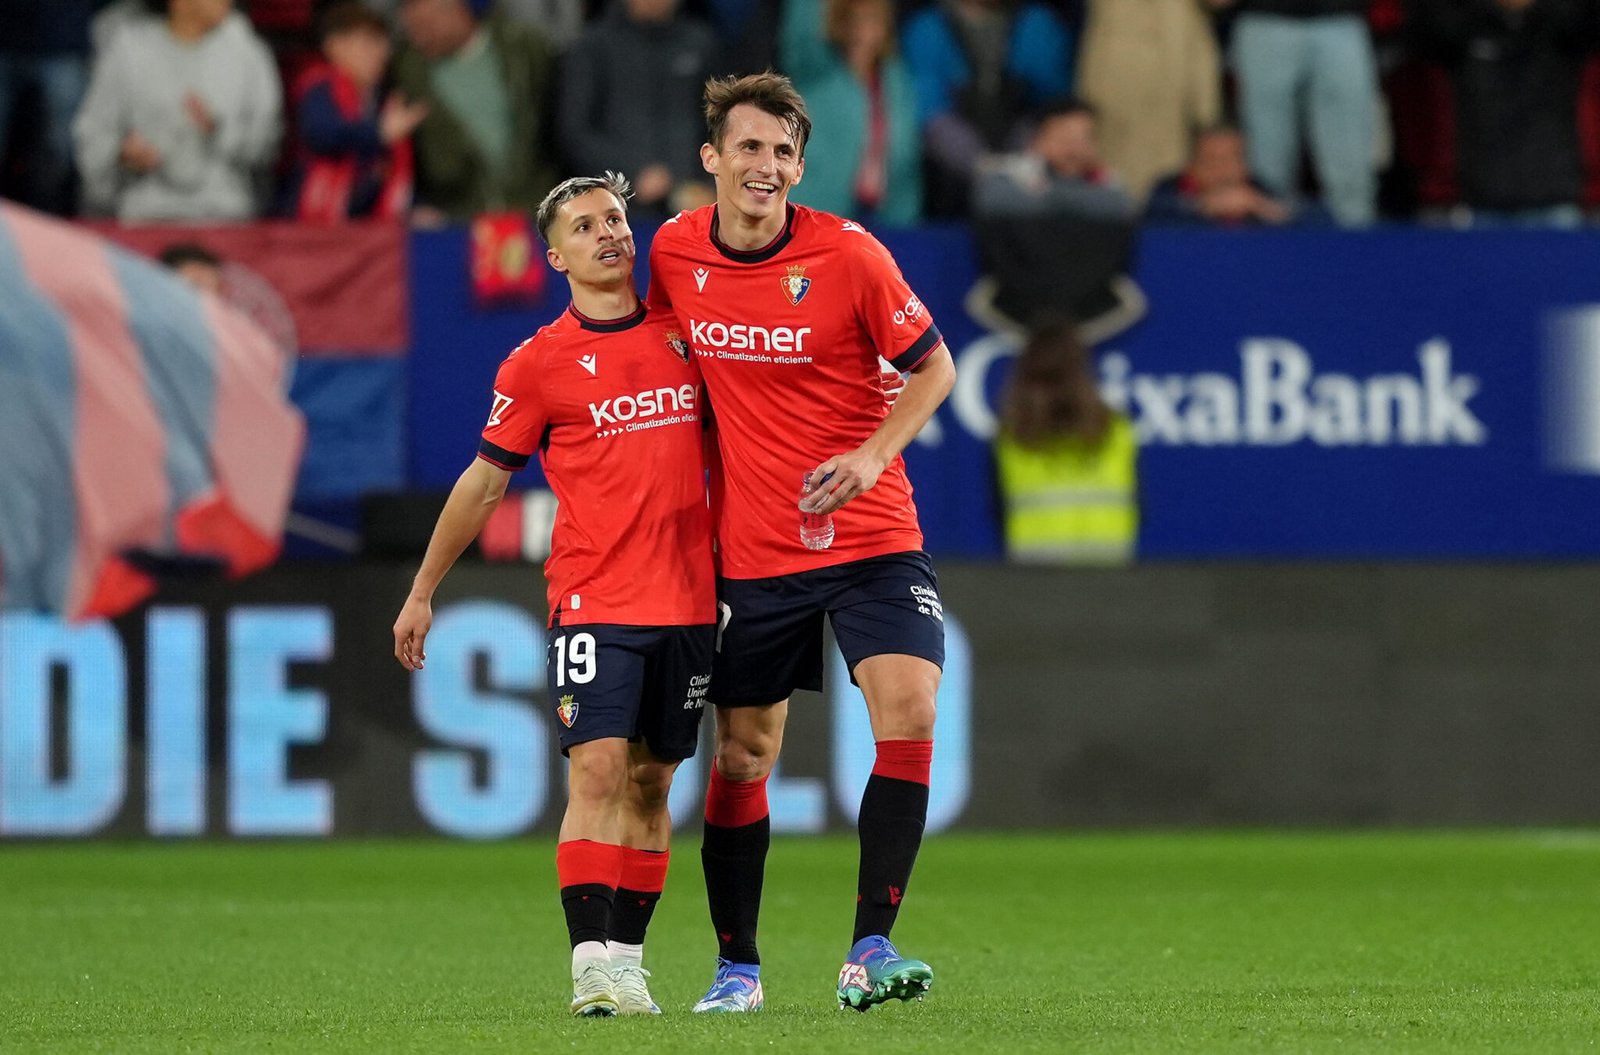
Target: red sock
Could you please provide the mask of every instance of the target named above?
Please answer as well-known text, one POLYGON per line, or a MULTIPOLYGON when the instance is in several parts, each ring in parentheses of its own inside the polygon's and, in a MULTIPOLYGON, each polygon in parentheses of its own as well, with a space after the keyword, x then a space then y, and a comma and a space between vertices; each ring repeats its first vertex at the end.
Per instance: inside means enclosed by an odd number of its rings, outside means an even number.
POLYGON ((570 840, 558 843, 557 856, 558 882, 572 946, 588 941, 606 942, 608 935, 612 908, 622 869, 622 847, 588 840, 570 840))
POLYGON ((769 810, 766 793, 767 777, 763 776, 759 780, 744 782, 730 781, 713 765, 707 792, 705 811, 706 822, 720 827, 735 828, 755 823, 768 816, 769 810))
POLYGON ((767 778, 745 782, 729 781, 713 766, 706 798, 705 820, 701 857, 712 921, 718 937, 720 957, 734 963, 758 965, 760 961, 756 938, 765 862, 770 843, 770 820, 766 790, 767 778))
POLYGON ((925 827, 933 741, 883 740, 877 742, 877 757, 859 809, 858 830, 861 851, 854 942, 872 934, 889 937, 912 872, 925 827))
POLYGON ((872 774, 926 785, 930 784, 930 775, 933 746, 933 740, 881 740, 876 742, 876 758, 872 774))
POLYGON ((614 890, 619 884, 623 868, 624 847, 581 839, 559 842, 557 852, 558 883, 562 888, 581 885, 602 885, 614 890))
POLYGON ((629 945, 642 945, 654 910, 662 892, 669 865, 670 852, 666 850, 656 851, 624 847, 622 851, 621 877, 611 917, 609 937, 613 941, 629 945))
POLYGON ((665 849, 658 851, 624 847, 622 851, 622 864, 619 888, 660 894, 664 887, 664 883, 669 869, 670 851, 665 849))

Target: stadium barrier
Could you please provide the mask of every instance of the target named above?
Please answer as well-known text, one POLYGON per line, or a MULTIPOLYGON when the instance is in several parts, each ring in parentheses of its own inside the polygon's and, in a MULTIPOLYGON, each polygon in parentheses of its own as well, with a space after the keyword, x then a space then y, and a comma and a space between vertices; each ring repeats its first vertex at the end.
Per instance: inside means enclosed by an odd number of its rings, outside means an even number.
MULTIPOLYGON (((1599 567, 1240 564, 1148 566, 1122 571, 1040 571, 941 561, 949 660, 941 693, 929 829, 1131 825, 1370 824, 1563 824, 1600 822, 1600 785, 1591 776, 1600 745, 1599 567)), ((0 614, 0 837, 303 837, 426 834, 488 839, 555 830, 564 800, 553 709, 543 690, 542 580, 532 567, 462 564, 440 592, 425 672, 408 677, 392 657, 391 622, 410 584, 410 563, 283 566, 241 583, 173 585, 157 605, 117 621, 72 625, 20 613, 0 614)), ((782 766, 770 790, 776 830, 803 833, 848 825, 871 764, 872 744, 863 707, 834 659, 825 694, 797 697, 782 766)), ((705 751, 683 769, 672 802, 680 827, 697 828, 705 751)))
MULTIPOLYGON (((1140 438, 1141 554, 1153 558, 1513 559, 1600 557, 1600 302, 1600 232, 1407 230, 1144 231, 1134 273, 1150 305, 1145 319, 1098 347, 1103 393, 1135 420, 1140 438)), ((906 455, 930 550, 941 556, 984 558, 1000 553, 990 448, 997 398, 1017 341, 981 330, 962 307, 976 274, 973 241, 963 228, 881 232, 946 338, 960 368, 956 390, 906 455)), ((415 235, 408 480, 416 489, 447 489, 475 448, 495 367, 501 357, 564 304, 559 281, 547 284, 546 303, 523 311, 482 312, 475 305, 460 263, 467 256, 459 231, 415 235)), ((715 304, 685 308, 697 322, 715 321, 715 304)))
MULTIPOLYGON (((1141 441, 1142 555, 1157 558, 1510 559, 1600 557, 1600 339, 1600 232, 1395 230, 1144 231, 1133 274, 1149 305, 1145 318, 1099 346, 1102 391, 1135 419, 1141 441)), ((147 252, 177 238, 211 243, 255 289, 277 288, 302 345, 293 394, 311 433, 297 489, 298 508, 346 505, 375 490, 445 491, 473 453, 499 359, 565 306, 565 284, 552 274, 522 306, 485 306, 476 288, 469 230, 419 231, 360 226, 335 231, 269 224, 217 229, 115 229, 109 232, 147 252)), ((1017 341, 984 331, 963 308, 977 274, 974 240, 959 226, 881 232, 957 358, 960 379, 952 397, 906 453, 931 550, 944 557, 987 558, 1000 552, 990 451, 997 397, 1017 341)), ((703 327, 717 321, 710 302, 690 312, 703 327)), ((652 232, 640 230, 641 262, 652 232)))

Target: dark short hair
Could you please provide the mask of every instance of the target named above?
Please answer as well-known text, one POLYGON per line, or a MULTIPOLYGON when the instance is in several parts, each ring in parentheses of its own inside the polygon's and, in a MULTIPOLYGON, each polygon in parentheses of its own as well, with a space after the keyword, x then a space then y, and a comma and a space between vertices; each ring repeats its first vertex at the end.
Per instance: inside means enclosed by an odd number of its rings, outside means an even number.
POLYGON ((223 263, 222 258, 200 243, 194 242, 179 242, 167 245, 160 251, 158 258, 161 264, 170 269, 175 270, 187 264, 199 264, 219 269, 223 263))
POLYGON ((1083 115, 1097 121, 1099 116, 1097 108, 1085 100, 1072 96, 1063 96, 1044 102, 1037 112, 1035 127, 1041 126, 1046 122, 1054 118, 1083 115))
POLYGON ((316 20, 317 38, 319 44, 325 43, 328 38, 358 30, 364 30, 387 37, 392 30, 382 15, 367 7, 359 0, 337 0, 322 11, 316 20))
POLYGON ((708 142, 720 150, 725 135, 729 112, 738 105, 750 105, 778 119, 795 140, 798 152, 802 157, 812 127, 805 103, 789 78, 769 70, 763 73, 740 77, 713 78, 707 81, 704 92, 704 114, 707 125, 708 142))
POLYGON ((608 171, 600 176, 581 176, 569 178, 552 189, 541 202, 535 213, 536 225, 540 237, 546 245, 550 244, 549 232, 561 207, 576 197, 595 189, 605 189, 615 196, 626 213, 627 203, 632 194, 631 184, 620 172, 608 171))

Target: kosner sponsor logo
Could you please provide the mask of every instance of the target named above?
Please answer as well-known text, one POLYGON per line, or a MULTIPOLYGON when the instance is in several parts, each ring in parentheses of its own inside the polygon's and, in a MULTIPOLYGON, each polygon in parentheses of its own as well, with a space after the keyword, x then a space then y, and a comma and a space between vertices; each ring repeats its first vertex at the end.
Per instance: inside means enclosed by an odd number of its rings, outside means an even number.
MULTIPOLYGON (((1477 446, 1487 443, 1489 432, 1470 404, 1481 388, 1478 376, 1454 371, 1450 343, 1434 337, 1416 349, 1416 371, 1357 376, 1338 372, 1319 372, 1310 352, 1290 339, 1260 336, 1240 342, 1240 373, 1140 374, 1129 356, 1116 350, 1106 353, 1100 360, 1101 391, 1106 401, 1134 420, 1141 443, 1177 446, 1282 446, 1306 442, 1321 446, 1477 446)), ((986 374, 997 358, 1017 352, 1015 340, 996 336, 972 343, 962 353, 950 406, 963 425, 978 438, 991 439, 996 431, 995 413, 986 395, 986 374)))
POLYGON ((805 336, 813 331, 811 327, 794 328, 783 326, 773 327, 706 321, 690 318, 691 339, 697 351, 703 354, 720 350, 741 350, 784 353, 803 353, 805 336))
POLYGON ((686 384, 676 388, 666 387, 639 392, 635 395, 623 395, 588 405, 595 427, 638 419, 648 419, 658 415, 695 411, 696 395, 694 386, 686 384))

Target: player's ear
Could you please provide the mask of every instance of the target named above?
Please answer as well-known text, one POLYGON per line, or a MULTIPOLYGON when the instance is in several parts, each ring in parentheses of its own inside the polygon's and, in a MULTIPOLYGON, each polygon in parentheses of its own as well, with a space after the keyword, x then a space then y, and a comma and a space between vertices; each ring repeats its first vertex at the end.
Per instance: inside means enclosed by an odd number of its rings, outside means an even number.
POLYGON ((553 269, 562 274, 566 274, 568 270, 559 250, 553 246, 547 248, 546 255, 547 260, 553 269))
POLYGON ((805 160, 803 154, 797 159, 795 175, 791 183, 793 185, 800 183, 803 177, 805 165, 805 160))
POLYGON ((711 143, 704 143, 699 150, 703 168, 706 172, 714 176, 717 174, 718 151, 711 143))

